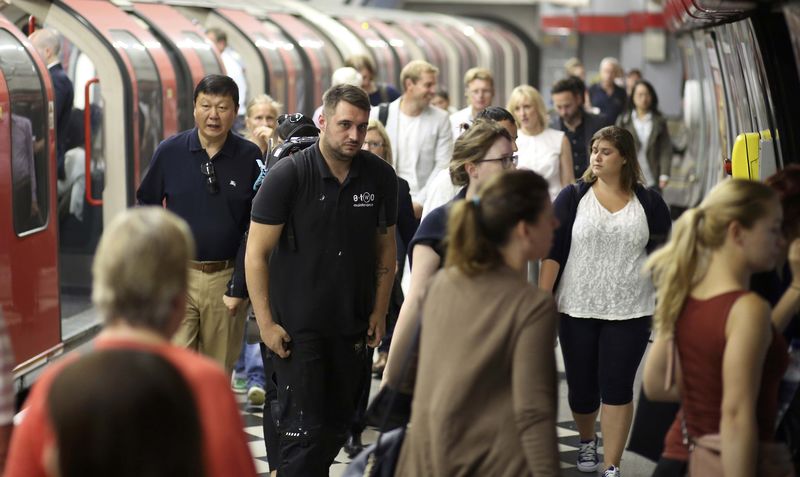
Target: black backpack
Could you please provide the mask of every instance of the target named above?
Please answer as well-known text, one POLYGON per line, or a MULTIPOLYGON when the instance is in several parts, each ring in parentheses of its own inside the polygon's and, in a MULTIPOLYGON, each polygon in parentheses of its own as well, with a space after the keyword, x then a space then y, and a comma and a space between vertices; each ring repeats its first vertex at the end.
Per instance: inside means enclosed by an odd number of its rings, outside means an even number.
POLYGON ((320 138, 317 136, 304 136, 300 137, 290 137, 283 143, 273 150, 267 160, 266 169, 267 173, 279 160, 290 156, 295 153, 305 149, 315 143, 320 138))

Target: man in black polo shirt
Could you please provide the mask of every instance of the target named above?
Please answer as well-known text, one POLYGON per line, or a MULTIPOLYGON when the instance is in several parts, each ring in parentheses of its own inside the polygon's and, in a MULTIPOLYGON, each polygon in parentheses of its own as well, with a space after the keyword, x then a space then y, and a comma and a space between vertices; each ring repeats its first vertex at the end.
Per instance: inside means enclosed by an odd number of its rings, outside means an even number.
POLYGON ((282 476, 327 476, 332 462, 345 441, 354 413, 366 362, 366 345, 376 347, 382 339, 396 263, 395 232, 397 201, 397 178, 391 166, 361 147, 366 135, 370 109, 369 98, 362 89, 348 85, 337 85, 326 91, 320 123, 321 135, 317 143, 277 163, 267 175, 254 201, 246 257, 247 282, 263 341, 277 357, 272 361, 277 375, 282 476))
POLYGON ((196 350, 213 358, 230 373, 240 351, 245 323, 244 242, 254 192, 253 187, 260 170, 256 161, 262 157, 258 146, 232 133, 231 128, 236 117, 239 91, 232 79, 221 75, 208 75, 199 82, 194 93, 194 108, 195 128, 175 135, 161 143, 156 150, 148 170, 137 192, 139 204, 164 205, 189 223, 197 246, 197 260, 190 262, 186 315, 173 339, 174 343, 196 350))
POLYGON ((564 132, 571 145, 573 158, 574 178, 580 179, 588 166, 588 142, 597 130, 610 124, 605 117, 588 112, 584 110, 585 85, 580 78, 573 76, 557 81, 551 89, 551 95, 557 115, 551 118, 550 127, 564 132))

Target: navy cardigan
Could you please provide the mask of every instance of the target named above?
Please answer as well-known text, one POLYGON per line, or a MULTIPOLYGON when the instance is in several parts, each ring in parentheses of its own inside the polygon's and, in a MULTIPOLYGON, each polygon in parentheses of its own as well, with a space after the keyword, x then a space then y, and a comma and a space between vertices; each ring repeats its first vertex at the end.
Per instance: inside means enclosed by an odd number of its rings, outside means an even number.
MULTIPOLYGON (((554 202, 554 212, 560 223, 554 234, 553 246, 547 258, 556 261, 560 266, 553 288, 553 293, 555 293, 569 255, 571 244, 572 230, 580 200, 588 191, 592 184, 580 180, 575 184, 565 187, 559 194, 554 202)), ((649 231, 649 240, 646 246, 648 255, 667 240, 672 224, 669 209, 659 193, 638 183, 634 187, 635 194, 642 205, 647 219, 649 231)))

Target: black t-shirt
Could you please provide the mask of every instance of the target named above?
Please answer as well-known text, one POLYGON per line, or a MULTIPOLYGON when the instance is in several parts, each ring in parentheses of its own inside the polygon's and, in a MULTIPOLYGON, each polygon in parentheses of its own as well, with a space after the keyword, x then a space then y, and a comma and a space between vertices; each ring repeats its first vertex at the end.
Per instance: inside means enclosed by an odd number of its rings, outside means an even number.
POLYGON ((206 184, 207 177, 201 173, 201 165, 210 160, 199 140, 198 132, 195 128, 177 134, 163 141, 156 150, 148 170, 137 191, 137 199, 140 204, 159 205, 166 200, 166 207, 188 222, 197 246, 197 260, 206 261, 226 260, 235 258, 242 243, 243 235, 248 230, 251 203, 255 194, 253 187, 260 171, 257 161, 261 158, 261 152, 255 144, 233 133, 229 133, 222 148, 212 160, 219 191, 215 193, 209 193, 206 184))
POLYGON ((360 151, 353 160, 349 174, 343 184, 339 183, 326 164, 317 143, 278 162, 267 175, 254 200, 251 214, 254 222, 272 225, 285 224, 279 242, 270 259, 269 268, 270 277, 269 290, 273 318, 294 337, 305 335, 351 335, 364 332, 375 303, 376 283, 376 239, 382 221, 387 227, 397 224, 397 179, 392 167, 368 151, 360 151))
POLYGON ((449 217, 449 211, 454 201, 465 199, 467 188, 465 185, 456 195, 451 201, 431 211, 422 221, 408 247, 409 264, 413 267, 413 248, 418 244, 430 246, 440 257, 440 268, 444 265, 444 261, 446 257, 446 249, 444 241, 447 234, 447 224, 449 217))

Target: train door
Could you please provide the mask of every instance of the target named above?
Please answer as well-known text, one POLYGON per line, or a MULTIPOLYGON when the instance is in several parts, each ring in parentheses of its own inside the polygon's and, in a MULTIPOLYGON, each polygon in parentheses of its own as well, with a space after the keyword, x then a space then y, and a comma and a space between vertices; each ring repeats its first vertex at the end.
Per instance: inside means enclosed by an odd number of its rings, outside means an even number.
POLYGON ((416 40, 418 44, 425 54, 427 61, 440 69, 438 81, 439 87, 447 89, 449 92, 451 105, 459 107, 463 100, 463 87, 461 87, 461 76, 459 76, 459 66, 455 49, 450 45, 440 40, 422 24, 404 20, 397 21, 397 27, 416 40))
MULTIPOLYGON (((297 18, 289 14, 281 13, 272 13, 268 16, 273 22, 296 39, 308 58, 311 70, 306 72, 306 76, 313 78, 310 85, 309 96, 312 100, 313 105, 310 110, 302 111, 309 116, 316 107, 322 104, 322 94, 330 87, 332 74, 334 67, 331 59, 326 51, 326 45, 317 32, 313 30, 297 18)), ((341 64, 341 58, 338 63, 341 64)))
MULTIPOLYGON (((379 32, 382 37, 387 41, 394 51, 398 58, 401 69, 406 65, 413 60, 422 60, 424 56, 420 48, 416 45, 412 39, 408 37, 399 30, 379 19, 373 18, 369 20, 369 25, 379 32)), ((403 87, 399 80, 399 76, 396 78, 398 89, 402 91, 403 87)))
POLYGON ((250 43, 256 47, 265 66, 265 82, 255 86, 251 96, 264 93, 268 93, 279 102, 286 104, 287 100, 287 87, 284 62, 280 54, 267 37, 262 23, 254 16, 243 11, 225 8, 217 9, 218 14, 229 22, 231 27, 235 27, 250 43))
POLYGON ((400 69, 404 66, 399 64, 399 60, 390 46, 380 35, 374 28, 371 28, 370 23, 362 19, 343 17, 339 17, 338 20, 352 31, 355 35, 359 36, 368 49, 371 53, 376 65, 378 79, 382 82, 387 82, 393 85, 399 85, 400 69))
POLYGON ((61 198, 66 204, 59 219, 60 281, 63 319, 89 310, 90 266, 103 224, 134 203, 135 188, 146 171, 155 148, 162 139, 177 132, 177 113, 175 75, 169 60, 160 44, 132 18, 110 3, 87 0, 69 0, 62 2, 35 0, 14 0, 10 7, 23 23, 32 14, 42 26, 58 31, 64 39, 61 59, 73 82, 76 101, 70 126, 83 130, 77 136, 84 139, 69 151, 75 153, 75 172, 66 179, 61 198), (84 194, 76 193, 82 186, 84 194))
POLYGON ((226 33, 228 45, 239 57, 245 67, 244 72, 247 88, 245 100, 268 89, 269 85, 269 69, 262 51, 236 23, 220 11, 205 8, 184 6, 175 3, 174 7, 191 22, 198 25, 203 29, 218 28, 226 33))
POLYGON ((146 3, 134 3, 135 16, 144 20, 156 37, 165 44, 176 72, 177 80, 177 99, 179 123, 179 130, 185 130, 194 127, 193 104, 193 90, 203 77, 209 74, 223 74, 221 59, 201 28, 191 22, 169 5, 146 3))
POLYGON ((12 341, 15 360, 15 377, 24 374, 37 363, 60 351, 61 345, 57 259, 57 219, 54 180, 56 172, 55 162, 54 95, 46 67, 24 35, 0 15, 0 145, 0 206, 4 212, 0 216, 0 303, 12 341))
POLYGON ((281 56, 285 68, 286 80, 286 98, 284 103, 284 110, 288 112, 307 111, 312 110, 316 106, 309 102, 306 93, 306 83, 301 53, 291 40, 278 26, 267 20, 263 20, 262 24, 264 29, 265 39, 281 56))

